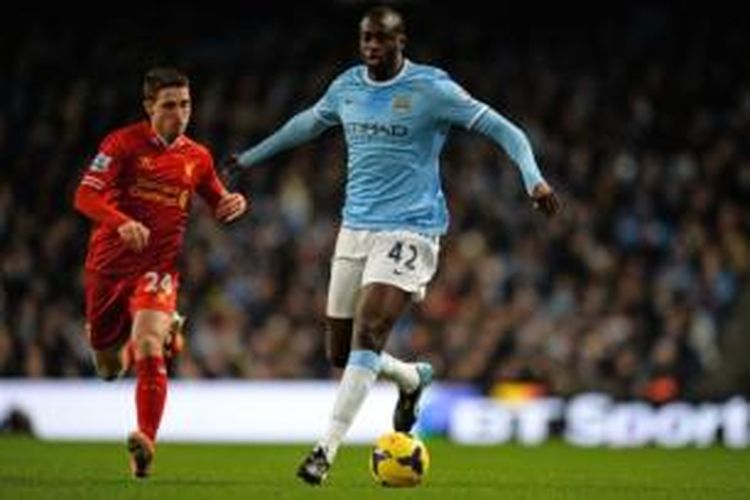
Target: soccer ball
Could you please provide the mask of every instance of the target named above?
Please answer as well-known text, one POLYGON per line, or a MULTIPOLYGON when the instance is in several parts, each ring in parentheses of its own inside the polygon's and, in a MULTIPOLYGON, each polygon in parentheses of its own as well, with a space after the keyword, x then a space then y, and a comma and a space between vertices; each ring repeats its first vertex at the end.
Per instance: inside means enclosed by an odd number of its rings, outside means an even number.
POLYGON ((375 480, 384 486, 395 487, 412 487, 419 484, 429 469, 429 454, 424 444, 414 437, 402 432, 392 432, 384 435, 379 438, 371 455, 371 471, 375 480))

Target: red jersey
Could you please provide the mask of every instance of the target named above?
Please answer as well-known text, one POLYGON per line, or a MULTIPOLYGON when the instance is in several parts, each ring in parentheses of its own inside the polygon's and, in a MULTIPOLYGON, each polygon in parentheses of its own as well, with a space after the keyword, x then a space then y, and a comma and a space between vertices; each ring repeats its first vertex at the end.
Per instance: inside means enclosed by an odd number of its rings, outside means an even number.
POLYGON ((99 151, 82 178, 76 194, 76 208, 91 218, 94 224, 85 265, 87 270, 116 275, 138 274, 150 271, 166 271, 175 270, 187 223, 192 192, 197 192, 213 209, 226 191, 215 171, 212 157, 207 148, 183 135, 167 146, 155 132, 149 122, 141 122, 120 129, 110 134, 102 141, 99 151), (128 249, 117 232, 117 227, 130 219, 143 223, 150 231, 148 243, 140 254, 128 249))

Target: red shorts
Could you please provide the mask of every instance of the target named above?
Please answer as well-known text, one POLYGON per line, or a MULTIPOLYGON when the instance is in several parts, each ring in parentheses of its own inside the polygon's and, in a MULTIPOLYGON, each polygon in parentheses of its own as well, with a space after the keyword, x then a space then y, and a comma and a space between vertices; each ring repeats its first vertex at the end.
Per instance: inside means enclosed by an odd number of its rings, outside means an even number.
POLYGON ((171 314, 176 310, 178 283, 179 275, 175 272, 150 272, 134 276, 110 276, 87 270, 85 274, 86 328, 91 347, 95 350, 106 350, 123 344, 130 336, 133 317, 137 311, 145 309, 162 311, 171 314))

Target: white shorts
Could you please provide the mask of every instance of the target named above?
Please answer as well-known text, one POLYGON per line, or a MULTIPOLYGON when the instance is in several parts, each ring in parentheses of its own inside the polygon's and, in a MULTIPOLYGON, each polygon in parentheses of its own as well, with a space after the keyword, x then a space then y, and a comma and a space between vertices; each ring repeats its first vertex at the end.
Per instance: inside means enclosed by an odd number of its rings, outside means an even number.
POLYGON ((370 283, 383 283, 392 285, 412 294, 413 300, 417 303, 424 298, 427 285, 436 272, 439 252, 439 237, 404 230, 388 231, 356 230, 341 228, 338 236, 332 261, 330 281, 327 302, 327 316, 335 318, 352 318, 361 288, 370 283))

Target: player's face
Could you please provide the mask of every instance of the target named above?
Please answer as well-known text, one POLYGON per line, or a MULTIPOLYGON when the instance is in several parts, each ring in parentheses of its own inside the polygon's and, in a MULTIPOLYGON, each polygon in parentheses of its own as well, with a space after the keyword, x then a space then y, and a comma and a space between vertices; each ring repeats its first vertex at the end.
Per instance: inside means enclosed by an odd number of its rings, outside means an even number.
POLYGON ((168 87, 159 90, 154 100, 147 100, 145 104, 153 128, 161 137, 168 141, 172 141, 186 130, 190 118, 191 110, 190 87, 185 86, 181 87, 168 87))
POLYGON ((361 56, 365 64, 372 69, 393 69, 399 62, 399 56, 404 47, 404 35, 400 33, 396 33, 390 29, 383 23, 377 20, 366 18, 360 24, 359 46, 361 56))

